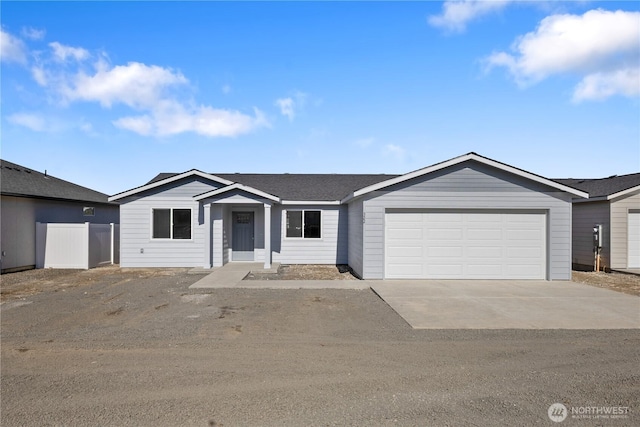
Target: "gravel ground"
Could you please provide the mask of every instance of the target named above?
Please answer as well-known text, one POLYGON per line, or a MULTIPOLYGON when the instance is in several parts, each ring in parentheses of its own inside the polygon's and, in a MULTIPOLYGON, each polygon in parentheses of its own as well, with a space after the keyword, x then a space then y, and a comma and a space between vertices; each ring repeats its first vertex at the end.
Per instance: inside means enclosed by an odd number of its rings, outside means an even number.
POLYGON ((638 296, 640 296, 640 276, 632 274, 626 274, 614 272, 610 273, 602 272, 588 272, 572 271, 572 281, 598 287, 610 289, 616 291, 638 296))
POLYGON ((353 274, 351 268, 347 265, 281 265, 278 269, 277 273, 256 273, 252 272, 246 276, 244 280, 359 280, 353 274))
POLYGON ((300 426, 368 425, 391 426, 437 425, 442 426, 553 425, 546 414, 551 403, 560 402, 570 408, 613 407, 629 408, 623 419, 567 419, 561 426, 640 426, 640 333, 636 330, 589 331, 465 330, 413 330, 372 291, 318 290, 267 290, 223 289, 200 295, 187 288, 200 277, 179 269, 113 270, 111 274, 78 274, 74 281, 62 274, 38 292, 20 297, 14 292, 0 308, 2 334, 0 392, 2 426, 48 425, 101 426, 300 426))

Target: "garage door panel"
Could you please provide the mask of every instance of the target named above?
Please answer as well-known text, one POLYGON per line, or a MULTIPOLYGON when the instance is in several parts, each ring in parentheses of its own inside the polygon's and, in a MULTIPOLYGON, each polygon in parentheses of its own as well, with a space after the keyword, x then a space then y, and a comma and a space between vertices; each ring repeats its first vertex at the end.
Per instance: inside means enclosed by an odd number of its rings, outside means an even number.
POLYGON ((416 228, 412 229, 408 228, 395 228, 394 231, 393 237, 391 241, 396 240, 423 240, 423 232, 422 228, 416 228))
POLYGON ((544 279, 546 275, 546 219, 544 213, 520 213, 512 211, 499 212, 463 212, 387 213, 385 233, 386 245, 386 263, 385 277, 390 278, 415 278, 544 279), (406 214, 410 222, 402 221, 406 214), (422 263, 419 270, 417 263, 422 263))
POLYGON ((535 246, 527 247, 519 246, 521 247, 509 247, 509 251, 507 251, 506 256, 509 259, 530 259, 534 262, 538 263, 539 259, 544 255, 543 250, 539 246, 535 246))
POLYGON ((503 236, 502 230, 493 228, 489 229, 469 228, 467 231, 466 236, 467 240, 489 241, 502 240, 503 236))
POLYGON ((463 247, 455 245, 457 246, 430 246, 426 248, 427 252, 427 256, 432 257, 459 257, 463 256, 463 247))
POLYGON ((505 271, 506 275, 516 275, 524 279, 538 279, 542 273, 539 265, 507 265, 505 271))
POLYGON ((418 259, 422 259, 423 247, 421 246, 412 247, 408 246, 393 246, 388 248, 388 255, 390 258, 397 257, 413 257, 418 259))
POLYGON ((503 247, 487 247, 479 245, 475 247, 473 246, 467 246, 466 255, 468 259, 481 258, 493 258, 502 259, 503 255, 503 247))
POLYGON ((449 228, 440 229, 436 228, 428 228, 425 234, 430 240, 451 239, 455 240, 459 240, 463 239, 463 231, 457 227, 457 229, 449 228))
POLYGON ((463 264, 434 264, 429 266, 427 270, 429 277, 436 278, 447 278, 451 276, 455 276, 463 274, 463 264))
POLYGON ((502 264, 478 264, 468 263, 466 274, 480 278, 481 277, 485 277, 489 278, 503 275, 502 274, 502 264))
POLYGON ((395 215, 391 214, 387 215, 386 220, 387 224, 393 224, 395 223, 400 225, 414 223, 423 223, 423 218, 421 213, 404 213, 401 215, 395 215))

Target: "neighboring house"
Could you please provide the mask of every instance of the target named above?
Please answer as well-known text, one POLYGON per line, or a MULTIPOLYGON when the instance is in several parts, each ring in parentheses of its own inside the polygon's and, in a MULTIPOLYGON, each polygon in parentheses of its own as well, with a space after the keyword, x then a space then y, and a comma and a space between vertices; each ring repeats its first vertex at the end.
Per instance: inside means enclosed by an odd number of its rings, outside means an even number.
POLYGON ((112 196, 109 200, 121 202, 121 267, 179 266, 211 268, 238 261, 262 261, 267 268, 274 262, 293 264, 349 264, 356 274, 365 279, 422 278, 515 279, 569 280, 571 276, 571 202, 573 197, 588 197, 587 193, 474 153, 470 153, 403 175, 211 174, 193 170, 177 174, 161 174, 145 185, 112 196))
POLYGON ((573 223, 572 238, 573 252, 572 261, 575 269, 594 269, 594 251, 593 230, 595 225, 602 225, 603 241, 601 252, 601 266, 606 269, 640 269, 640 173, 626 175, 616 176, 600 179, 561 179, 555 180, 561 183, 589 193, 589 199, 575 199, 573 207, 573 223))
POLYGON ((36 223, 119 223, 119 205, 108 202, 108 195, 54 177, 4 160, 0 160, 0 186, 1 190, 0 207, 0 223, 1 269, 2 273, 34 268, 36 264, 36 223))

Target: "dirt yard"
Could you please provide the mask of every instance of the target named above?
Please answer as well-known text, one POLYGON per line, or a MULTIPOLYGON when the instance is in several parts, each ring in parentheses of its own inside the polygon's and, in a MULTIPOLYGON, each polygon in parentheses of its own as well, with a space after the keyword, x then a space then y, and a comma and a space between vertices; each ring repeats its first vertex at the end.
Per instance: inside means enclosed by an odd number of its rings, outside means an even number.
MULTIPOLYGON (((7 274, 0 276, 0 302, 28 297, 45 291, 64 292, 69 288, 87 286, 98 281, 121 284, 136 280, 164 276, 169 276, 189 273, 190 269, 184 268, 165 269, 167 268, 120 268, 116 265, 87 270, 71 270, 41 269, 7 274)), ((358 280, 352 273, 350 268, 345 265, 281 265, 276 273, 250 273, 244 280, 358 280)), ((589 272, 582 272, 574 271, 571 278, 574 282, 587 284, 633 295, 640 296, 640 276, 619 273, 589 272)), ((208 274, 201 270, 193 270, 197 274, 208 274)))
POLYGON ((278 269, 277 273, 251 273, 243 280, 359 280, 353 275, 352 271, 348 265, 281 265, 278 269))
POLYGON ((414 426, 549 425, 548 408, 558 401, 569 407, 623 407, 624 419, 567 420, 564 425, 640 426, 639 362, 640 333, 636 330, 414 330, 371 290, 309 290, 217 289, 203 294, 188 288, 201 277, 183 269, 128 270, 112 267, 87 271, 40 270, 3 276, 1 313, 0 426, 25 426, 289 426, 414 426))
POLYGON ((637 296, 640 296, 640 276, 630 274, 626 274, 614 272, 610 273, 600 272, 588 272, 572 271, 572 281, 578 283, 582 283, 598 287, 605 288, 620 292, 637 296))
POLYGON ((123 284, 135 280, 186 273, 190 269, 184 268, 169 269, 151 268, 121 269, 117 264, 88 270, 66 269, 37 269, 0 275, 0 302, 23 298, 41 293, 46 291, 63 292, 70 288, 83 287, 98 282, 117 284, 123 284))

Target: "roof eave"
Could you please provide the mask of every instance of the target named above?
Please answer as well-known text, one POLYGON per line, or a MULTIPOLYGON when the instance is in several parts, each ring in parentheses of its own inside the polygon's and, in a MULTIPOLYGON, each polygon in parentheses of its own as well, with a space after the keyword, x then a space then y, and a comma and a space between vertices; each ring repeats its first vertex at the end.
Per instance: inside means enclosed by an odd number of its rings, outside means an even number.
POLYGON ((233 182, 227 180, 195 169, 179 174, 148 184, 111 196, 107 199, 110 201, 115 201, 127 197, 155 188, 192 176, 197 176, 227 185, 233 184, 233 182))
POLYGON ((636 186, 632 187, 607 196, 607 200, 611 200, 617 198, 627 195, 636 191, 640 191, 640 184, 636 186))
POLYGON ((19 193, 5 192, 0 193, 3 196, 17 197, 24 198, 30 198, 42 200, 50 200, 70 202, 99 204, 116 206, 120 205, 117 203, 108 201, 108 200, 103 201, 99 201, 82 199, 73 199, 61 197, 46 196, 36 195, 32 195, 19 193))
POLYGON ((280 199, 276 196, 267 193, 257 189, 237 183, 234 183, 229 186, 214 190, 195 196, 193 200, 199 201, 235 190, 245 191, 245 192, 270 200, 279 203, 280 199))
POLYGON ((301 200, 300 201, 294 200, 284 200, 280 203, 283 205, 339 205, 343 202, 339 201, 341 200, 327 201, 301 200))

